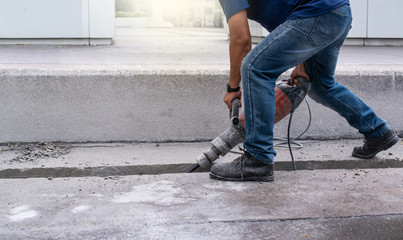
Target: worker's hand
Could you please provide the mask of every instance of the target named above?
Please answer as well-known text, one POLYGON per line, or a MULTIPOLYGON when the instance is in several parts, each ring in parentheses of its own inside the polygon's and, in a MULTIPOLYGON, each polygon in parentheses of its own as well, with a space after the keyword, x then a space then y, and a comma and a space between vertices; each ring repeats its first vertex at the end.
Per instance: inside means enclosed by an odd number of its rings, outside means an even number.
POLYGON ((235 99, 239 99, 239 103, 241 108, 242 100, 241 102, 242 98, 242 92, 241 90, 237 92, 227 92, 224 97, 224 101, 227 105, 229 109, 232 109, 232 101, 235 99))
POLYGON ((298 65, 297 65, 292 72, 290 78, 290 85, 293 86, 294 84, 300 87, 300 85, 296 79, 296 78, 301 77, 306 78, 304 79, 310 80, 310 78, 306 70, 305 65, 306 64, 302 63, 298 65))

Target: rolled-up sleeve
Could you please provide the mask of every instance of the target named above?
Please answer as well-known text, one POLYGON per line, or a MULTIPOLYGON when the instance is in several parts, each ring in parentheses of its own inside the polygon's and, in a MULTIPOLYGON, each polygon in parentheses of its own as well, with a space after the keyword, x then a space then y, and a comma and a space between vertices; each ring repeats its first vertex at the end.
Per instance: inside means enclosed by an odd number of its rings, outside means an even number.
POLYGON ((240 11, 244 9, 246 9, 250 7, 248 0, 219 0, 223 10, 226 17, 227 22, 231 17, 240 11))

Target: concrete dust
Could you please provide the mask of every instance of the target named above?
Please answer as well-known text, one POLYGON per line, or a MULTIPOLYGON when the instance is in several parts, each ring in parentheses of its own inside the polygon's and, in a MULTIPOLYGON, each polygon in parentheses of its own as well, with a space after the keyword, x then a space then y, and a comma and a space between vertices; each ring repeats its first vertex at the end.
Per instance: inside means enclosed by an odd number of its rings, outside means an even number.
POLYGON ((176 186, 173 182, 169 181, 161 181, 142 185, 133 186, 132 191, 118 195, 113 198, 112 202, 117 203, 149 203, 158 205, 162 205, 183 204, 191 200, 187 197, 183 196, 186 195, 183 189, 176 186))

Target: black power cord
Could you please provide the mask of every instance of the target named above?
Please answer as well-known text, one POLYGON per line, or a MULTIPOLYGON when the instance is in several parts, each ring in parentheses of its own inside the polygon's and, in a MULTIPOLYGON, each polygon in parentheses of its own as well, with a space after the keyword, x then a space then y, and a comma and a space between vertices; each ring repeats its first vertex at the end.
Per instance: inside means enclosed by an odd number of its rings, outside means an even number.
MULTIPOLYGON (((305 97, 305 102, 306 102, 309 114, 309 122, 307 128, 298 136, 294 138, 291 138, 290 135, 291 129, 292 119, 295 109, 295 107, 293 103, 292 109, 290 113, 289 121, 287 131, 287 140, 273 145, 279 147, 283 147, 282 144, 288 143, 287 144, 290 154, 293 166, 293 170, 296 171, 296 166, 292 150, 291 142, 292 143, 296 145, 298 149, 302 148, 304 146, 300 143, 295 141, 296 140, 303 136, 308 130, 311 124, 312 120, 312 115, 311 111, 310 106, 306 98, 305 97)), ((285 139, 280 139, 283 140, 285 139)))
MULTIPOLYGON (((294 145, 294 146, 291 147, 297 149, 303 148, 303 144, 302 144, 299 142, 295 141, 302 137, 309 129, 311 125, 312 120, 312 116, 311 109, 309 103, 305 97, 305 102, 307 106, 309 114, 309 120, 308 125, 304 131, 296 137, 290 139, 290 143, 294 145)), ((274 140, 279 141, 281 141, 272 145, 280 148, 289 148, 288 143, 288 135, 287 138, 280 138, 278 137, 274 138, 274 140)), ((289 121, 289 126, 291 123, 291 121, 289 121)))
POLYGON ((293 170, 296 171, 296 166, 292 151, 291 144, 290 132, 291 126, 292 118, 294 111, 291 111, 290 114, 289 122, 287 132, 287 142, 289 149, 292 162, 293 166, 293 170))

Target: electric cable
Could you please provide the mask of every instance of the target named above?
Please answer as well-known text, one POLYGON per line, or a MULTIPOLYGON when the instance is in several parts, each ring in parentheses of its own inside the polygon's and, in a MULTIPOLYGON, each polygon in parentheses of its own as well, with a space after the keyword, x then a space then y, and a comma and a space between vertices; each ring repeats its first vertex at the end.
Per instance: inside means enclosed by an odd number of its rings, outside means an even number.
MULTIPOLYGON (((295 138, 291 138, 291 144, 293 144, 295 145, 291 147, 297 149, 303 148, 303 144, 299 143, 301 142, 294 141, 297 140, 305 134, 309 129, 311 125, 312 121, 312 114, 310 106, 308 101, 306 98, 304 99, 308 109, 309 117, 309 121, 307 126, 305 130, 295 138)), ((282 141, 274 144, 272 145, 275 147, 284 148, 288 148, 288 138, 284 138, 276 137, 277 138, 273 138, 273 140, 280 141, 282 141)))
POLYGON ((292 120, 292 118, 294 111, 291 111, 290 114, 288 127, 287 134, 287 141, 289 149, 292 162, 293 166, 293 170, 296 171, 296 166, 292 151, 291 143, 290 132, 292 120))
POLYGON ((292 142, 298 146, 298 149, 303 147, 303 145, 301 143, 293 141, 299 138, 304 134, 306 133, 306 132, 309 128, 311 124, 311 112, 309 104, 306 98, 305 97, 305 101, 307 105, 309 113, 309 122, 308 126, 303 133, 298 136, 295 138, 291 139, 290 134, 291 130, 292 118, 295 110, 294 101, 290 114, 288 126, 287 131, 287 143, 290 154, 291 160, 292 160, 293 170, 296 171, 296 166, 292 150, 291 142, 292 142))

